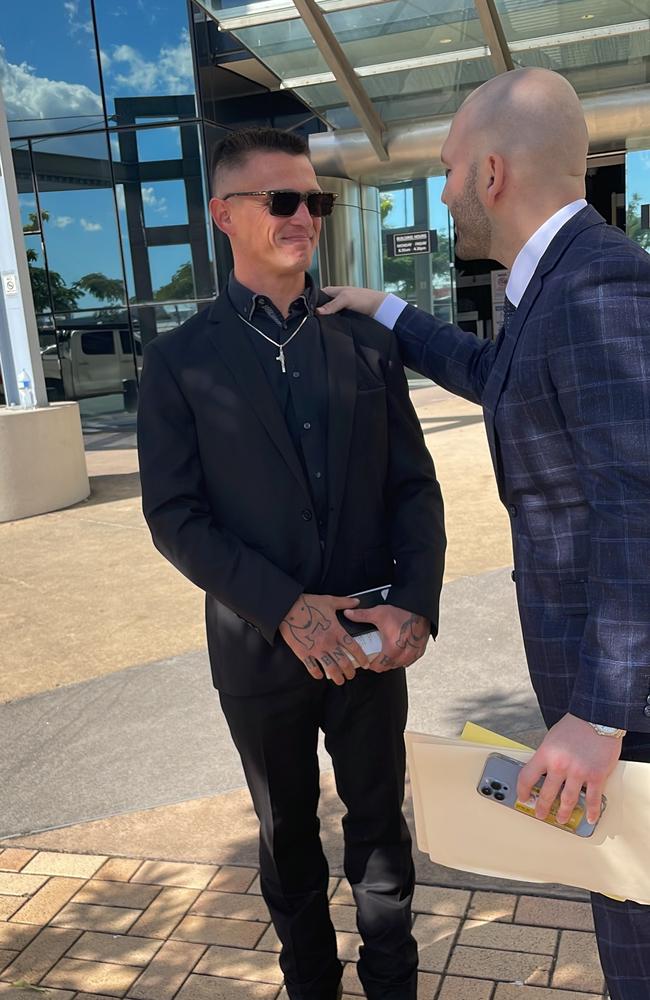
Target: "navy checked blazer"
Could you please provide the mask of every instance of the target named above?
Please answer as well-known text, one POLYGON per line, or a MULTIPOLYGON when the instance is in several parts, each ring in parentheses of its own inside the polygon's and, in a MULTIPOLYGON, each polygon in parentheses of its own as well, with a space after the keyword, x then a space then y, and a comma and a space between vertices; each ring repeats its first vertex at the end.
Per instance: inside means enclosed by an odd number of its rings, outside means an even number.
POLYGON ((609 226, 593 208, 585 207, 565 224, 548 247, 507 329, 492 343, 408 306, 395 324, 404 363, 455 393, 482 405, 500 496, 510 513, 519 611, 531 679, 548 726, 568 711, 585 720, 650 733, 650 256, 617 229, 609 226))

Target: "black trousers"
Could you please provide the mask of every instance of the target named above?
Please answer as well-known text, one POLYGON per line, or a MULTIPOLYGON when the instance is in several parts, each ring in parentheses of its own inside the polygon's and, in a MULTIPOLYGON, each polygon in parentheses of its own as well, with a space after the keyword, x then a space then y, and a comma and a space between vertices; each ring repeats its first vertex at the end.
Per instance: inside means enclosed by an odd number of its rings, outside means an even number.
POLYGON ((357 904, 357 924, 363 941, 357 969, 369 1000, 415 1000, 417 984, 417 947, 411 932, 411 905, 414 877, 410 835, 402 813, 405 770, 404 730, 408 706, 404 669, 380 674, 360 670, 352 681, 338 687, 328 681, 314 681, 290 691, 259 697, 234 697, 220 694, 221 704, 242 762, 260 826, 261 888, 282 946, 280 962, 290 1000, 334 1000, 342 972, 328 906, 328 866, 320 843, 317 810, 319 796, 318 735, 320 728, 333 763, 337 792, 348 810, 343 820, 344 868, 357 904))
MULTIPOLYGON (((647 1000, 650 996, 650 907, 632 902, 619 902, 592 892, 591 899, 599 952, 611 1000, 647 1000)), ((650 735, 641 733, 628 733, 624 740, 621 759, 650 762, 650 735)))

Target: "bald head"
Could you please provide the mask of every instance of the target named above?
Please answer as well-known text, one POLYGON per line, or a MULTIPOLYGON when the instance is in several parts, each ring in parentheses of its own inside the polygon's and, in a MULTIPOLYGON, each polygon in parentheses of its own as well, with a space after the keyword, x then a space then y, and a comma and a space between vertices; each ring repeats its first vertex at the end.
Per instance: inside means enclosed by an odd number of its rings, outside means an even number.
POLYGON ((584 179, 588 146, 588 134, 583 112, 575 90, 565 78, 553 71, 537 68, 526 68, 504 73, 486 82, 467 98, 457 115, 455 124, 470 131, 478 151, 487 152, 489 147, 507 157, 521 170, 534 175, 535 179, 556 185, 564 180, 584 179))
POLYGON ((455 219, 458 237, 457 252, 461 258, 492 257, 510 266, 517 252, 533 232, 560 208, 584 196, 588 134, 580 102, 572 86, 561 75, 545 69, 529 68, 507 72, 492 79, 473 92, 457 112, 442 151, 442 159, 448 175, 443 198, 455 219))

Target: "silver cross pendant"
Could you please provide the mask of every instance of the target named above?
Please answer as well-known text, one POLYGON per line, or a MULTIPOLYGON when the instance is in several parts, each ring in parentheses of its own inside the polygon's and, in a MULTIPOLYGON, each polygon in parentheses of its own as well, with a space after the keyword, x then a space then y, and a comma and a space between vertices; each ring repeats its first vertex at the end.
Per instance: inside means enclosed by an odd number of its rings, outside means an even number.
POLYGON ((285 357, 284 356, 283 347, 282 344, 279 348, 279 355, 274 359, 281 364, 282 373, 286 373, 285 357))

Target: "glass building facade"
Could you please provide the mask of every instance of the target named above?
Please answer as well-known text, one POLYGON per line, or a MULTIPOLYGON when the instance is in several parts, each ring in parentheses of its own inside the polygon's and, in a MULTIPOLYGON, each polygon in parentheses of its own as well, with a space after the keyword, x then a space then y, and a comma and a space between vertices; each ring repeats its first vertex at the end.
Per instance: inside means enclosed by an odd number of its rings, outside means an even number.
MULTIPOLYGON (((84 418, 134 411, 144 345, 159 333, 174 327, 206 305, 223 284, 232 263, 228 245, 208 216, 208 166, 212 147, 228 131, 248 125, 271 125, 311 135, 318 169, 318 145, 333 135, 352 136, 352 154, 363 149, 363 133, 348 96, 291 0, 51 0, 36 0, 11 9, 0 27, 0 81, 8 115, 23 225, 49 399, 79 399, 84 418)), ((629 0, 497 0, 491 8, 508 66, 545 66, 565 74, 585 102, 588 119, 597 102, 610 130, 594 148, 587 175, 587 197, 603 216, 650 250, 650 100, 633 120, 649 119, 647 133, 614 135, 619 99, 634 111, 650 87, 650 22, 648 6, 629 0)), ((338 228, 324 227, 319 271, 324 281, 372 281, 483 336, 495 336, 504 271, 494 261, 464 263, 453 258, 453 227, 439 198, 444 184, 441 165, 424 142, 414 167, 389 164, 352 169, 342 146, 335 179, 347 178, 337 206, 338 228), (435 231, 435 244, 430 254, 390 257, 386 235, 408 229, 435 231)), ((319 0, 319 7, 386 131, 448 122, 468 92, 501 70, 486 26, 484 0, 319 0)))
POLYGON ((50 400, 79 399, 84 417, 134 410, 143 348, 155 334, 177 326, 210 301, 231 265, 227 242, 218 244, 207 212, 210 148, 228 130, 251 124, 271 125, 308 132, 325 128, 319 117, 292 93, 271 90, 231 69, 249 54, 198 6, 185 0, 157 0, 153 3, 106 0, 37 0, 21 8, 15 5, 0 30, 0 81, 6 106, 45 377, 50 400))

